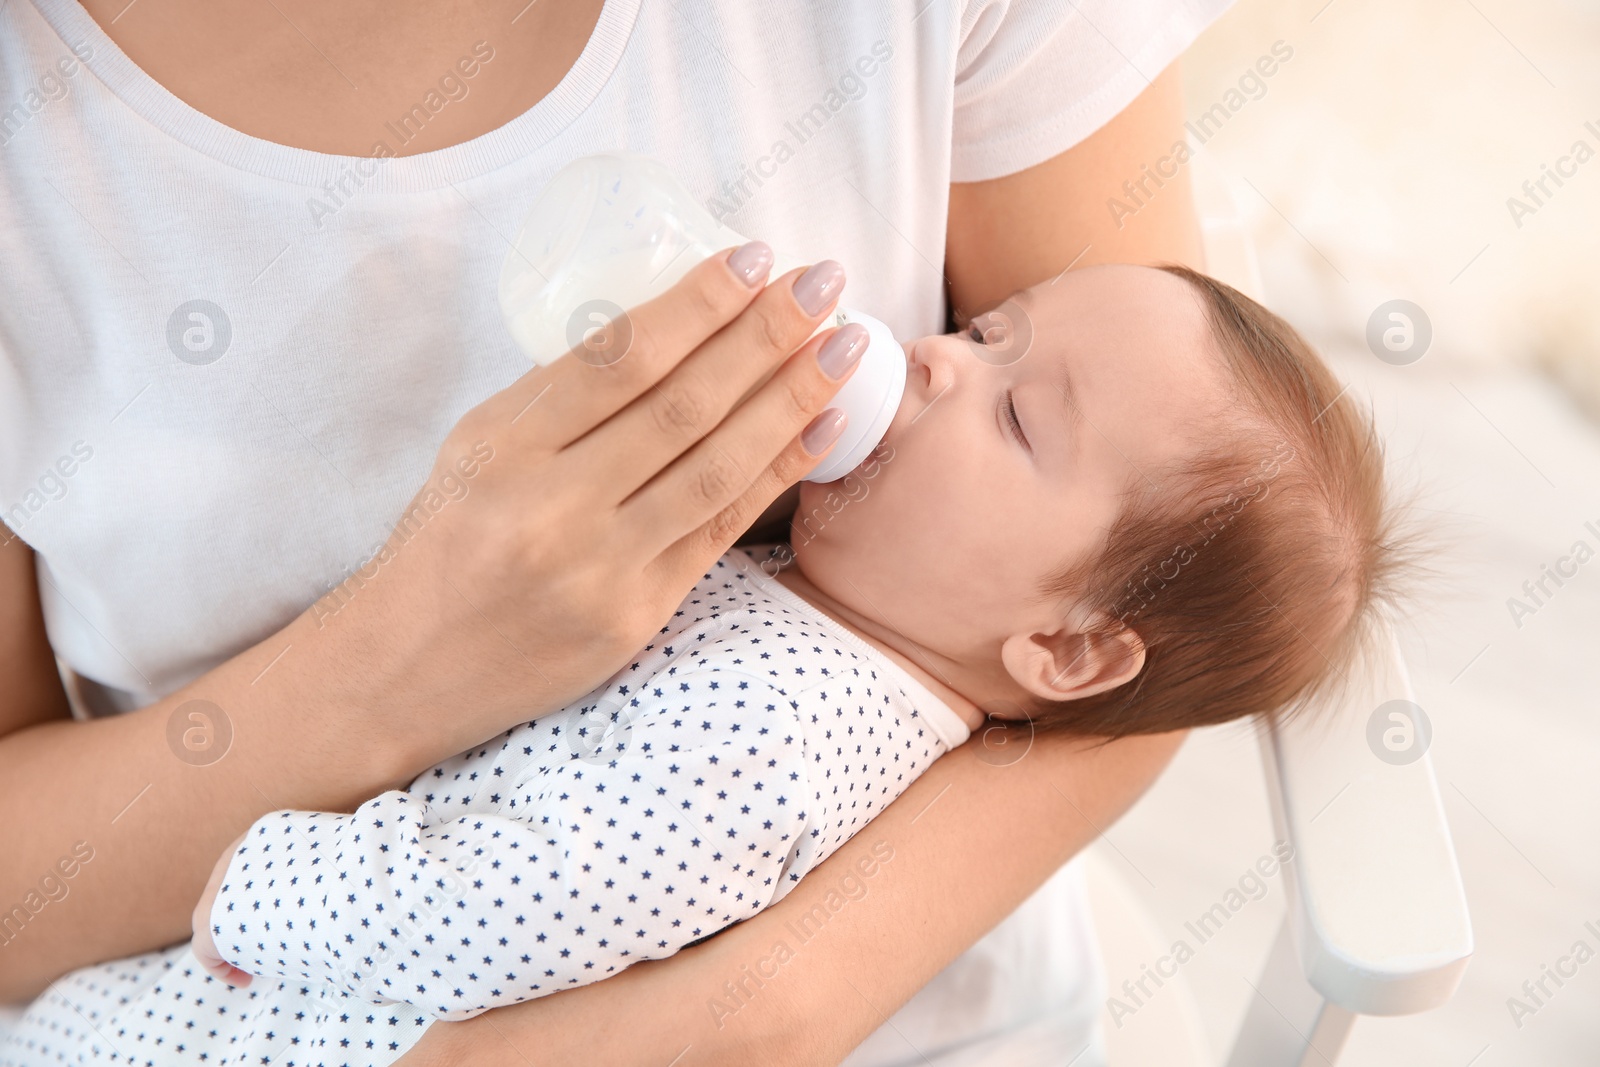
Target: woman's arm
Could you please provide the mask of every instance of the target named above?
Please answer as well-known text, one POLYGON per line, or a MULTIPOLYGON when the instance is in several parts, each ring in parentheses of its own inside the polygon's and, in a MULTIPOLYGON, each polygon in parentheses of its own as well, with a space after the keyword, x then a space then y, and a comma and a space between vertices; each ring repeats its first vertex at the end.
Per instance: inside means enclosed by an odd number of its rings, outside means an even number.
POLYGON ((1038 739, 1024 759, 1000 767, 979 739, 940 759, 896 801, 771 909, 667 960, 642 964, 594 985, 431 1029, 402 1064, 520 1067, 549 1064, 808 1065, 835 1064, 953 959, 1011 912, 1058 868, 1120 816, 1168 762, 1182 734, 1131 738, 1104 746, 1058 737, 1038 739), (852 876, 867 889, 852 900, 840 893, 841 880, 852 876))
POLYGON ((1153 191, 1136 213, 1116 219, 1107 204, 1114 197, 1129 203, 1123 182, 1145 180, 1142 169, 1171 154, 1173 143, 1185 140, 1180 63, 1175 61, 1117 116, 1075 147, 1037 166, 991 181, 952 184, 949 206, 946 270, 958 322, 991 308, 1015 292, 1072 268, 1107 262, 1146 263, 1174 262, 1204 268, 1200 231, 1194 209, 1188 171, 1183 166, 1158 189, 1147 178, 1145 188, 1153 191))
POLYGON ((627 357, 601 369, 570 357, 530 373, 465 416, 443 445, 428 486, 467 484, 470 491, 398 528, 364 584, 334 614, 320 602, 280 631, 161 701, 125 715, 84 722, 69 720, 44 635, 30 552, 15 544, 0 552, 0 811, 0 1002, 26 999, 71 968, 185 940, 191 912, 222 849, 259 816, 280 807, 344 812, 437 762, 584 693, 626 662, 675 609, 686 591, 776 494, 813 467, 832 437, 806 448, 799 435, 839 388, 816 363, 830 330, 790 355, 833 307, 843 280, 835 265, 794 272, 764 287, 771 251, 756 243, 754 260, 712 256, 663 297, 630 312, 634 340, 627 357))
MULTIPOLYGON (((432 1029, 404 1064, 499 1064, 624 1063, 821 1065, 837 1063, 933 976, 1031 895, 1050 875, 1112 823, 1145 789, 1175 752, 1182 734, 1127 739, 1098 747, 1061 738, 1039 738, 1024 759, 1003 769, 988 764, 980 738, 938 761, 906 793, 775 907, 669 960, 641 965, 593 986, 432 1029), (824 933, 797 947, 790 927, 872 854, 878 842, 892 847, 895 857, 868 880, 869 892, 828 919, 824 933), (724 983, 739 983, 785 939, 795 956, 747 1000, 730 999, 724 983), (730 1014, 715 1011, 713 997, 738 1008, 730 1014)), ((1183 262, 1200 267, 1200 238, 1185 174, 1169 181, 1157 198, 1119 230, 1104 202, 1182 136, 1182 100, 1176 63, 1108 125, 1063 155, 1014 176, 952 187, 947 262, 953 304, 967 317, 1071 266, 1104 261, 1183 262)))
POLYGON ((0 736, 38 723, 70 718, 69 705, 44 628, 33 551, 7 527, 0 525, 0 662, 6 665, 7 700, 0 704, 0 736))

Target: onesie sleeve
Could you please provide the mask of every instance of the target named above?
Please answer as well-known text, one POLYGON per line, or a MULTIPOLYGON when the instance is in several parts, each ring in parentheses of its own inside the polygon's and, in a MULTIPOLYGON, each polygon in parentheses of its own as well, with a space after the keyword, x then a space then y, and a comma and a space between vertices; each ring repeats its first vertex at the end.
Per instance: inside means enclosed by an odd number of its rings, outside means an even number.
POLYGON ((1083 140, 1117 114, 1231 4, 1229 0, 967 0, 962 16, 955 75, 951 180, 965 183, 996 178, 1039 164, 1083 140))
POLYGON ((421 780, 410 792, 387 791, 348 815, 284 810, 258 819, 231 861, 211 914, 216 943, 224 959, 257 976, 325 982, 370 1002, 403 1002, 443 1020, 468 1019, 486 1010, 602 979, 642 960, 664 957, 764 908, 777 894, 786 860, 808 816, 803 736, 791 702, 769 682, 709 668, 655 681, 638 693, 605 743, 588 754, 505 783, 495 813, 442 820, 429 807, 421 780))

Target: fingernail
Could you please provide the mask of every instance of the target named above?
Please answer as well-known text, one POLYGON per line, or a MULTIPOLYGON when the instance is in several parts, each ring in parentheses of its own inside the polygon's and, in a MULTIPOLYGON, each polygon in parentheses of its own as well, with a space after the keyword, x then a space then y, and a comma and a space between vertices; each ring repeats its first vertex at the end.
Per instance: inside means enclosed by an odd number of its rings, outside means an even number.
POLYGON ((731 253, 727 261, 728 266, 748 287, 755 287, 766 276, 774 261, 773 250, 765 243, 757 240, 748 242, 731 253))
POLYGON ((856 364, 868 345, 869 335, 866 327, 858 323, 850 323, 838 329, 820 349, 817 357, 819 366, 830 379, 836 380, 840 379, 856 364))
POLYGON ((828 408, 815 417, 802 433, 801 440, 807 452, 814 456, 819 455, 841 435, 847 418, 842 409, 828 408))
POLYGON ((844 270, 837 261, 825 260, 815 264, 795 281, 793 291, 796 300, 807 314, 814 316, 821 313, 837 295, 844 282, 844 270))

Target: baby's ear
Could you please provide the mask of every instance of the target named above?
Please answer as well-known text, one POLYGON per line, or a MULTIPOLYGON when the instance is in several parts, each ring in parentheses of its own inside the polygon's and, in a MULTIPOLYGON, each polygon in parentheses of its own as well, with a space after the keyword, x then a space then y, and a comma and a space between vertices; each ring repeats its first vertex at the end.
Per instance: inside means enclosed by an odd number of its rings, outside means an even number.
POLYGON ((1056 631, 1013 634, 1002 643, 1001 660, 1012 679, 1033 695, 1052 701, 1066 701, 1086 698, 1114 688, 1135 677, 1143 667, 1146 652, 1144 644, 1136 632, 1124 625, 1103 630, 1076 631, 1066 627, 1056 631))

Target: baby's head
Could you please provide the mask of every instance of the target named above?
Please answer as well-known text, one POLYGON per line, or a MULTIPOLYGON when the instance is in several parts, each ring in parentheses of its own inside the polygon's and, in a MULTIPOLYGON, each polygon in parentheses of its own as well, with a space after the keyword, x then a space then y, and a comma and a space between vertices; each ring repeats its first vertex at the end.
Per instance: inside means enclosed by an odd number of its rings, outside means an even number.
POLYGON ((1074 271, 1018 294, 959 334, 925 337, 909 346, 906 395, 878 453, 844 480, 803 484, 789 543, 806 582, 851 611, 876 622, 933 674, 992 715, 1031 718, 1037 728, 1115 736, 1172 730, 1283 710, 1312 691, 1353 652, 1396 561, 1375 430, 1312 350, 1287 323, 1236 291, 1188 269, 1105 266, 1074 271))

